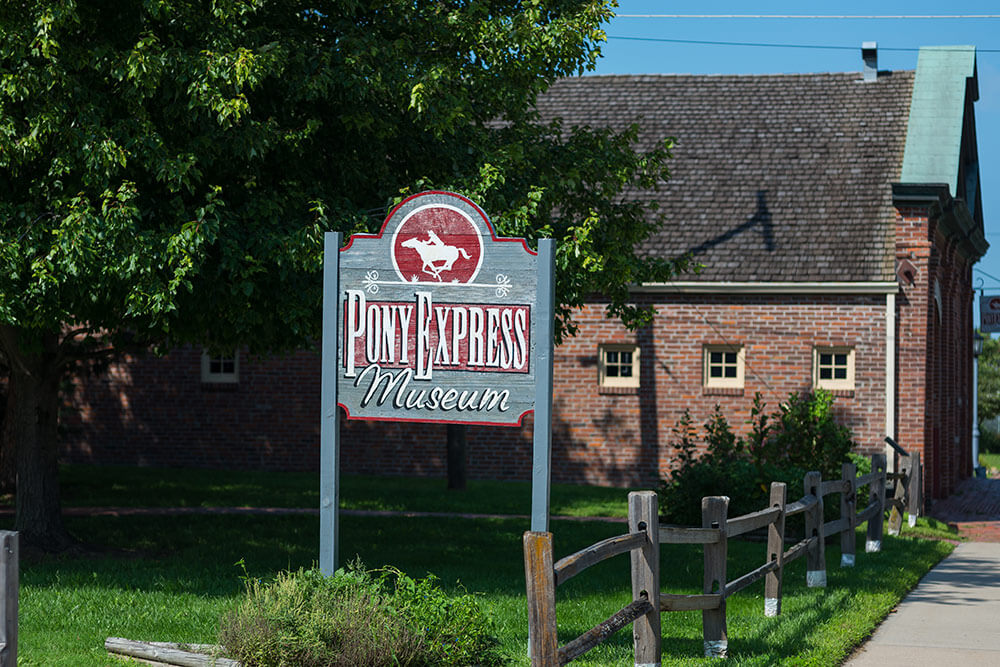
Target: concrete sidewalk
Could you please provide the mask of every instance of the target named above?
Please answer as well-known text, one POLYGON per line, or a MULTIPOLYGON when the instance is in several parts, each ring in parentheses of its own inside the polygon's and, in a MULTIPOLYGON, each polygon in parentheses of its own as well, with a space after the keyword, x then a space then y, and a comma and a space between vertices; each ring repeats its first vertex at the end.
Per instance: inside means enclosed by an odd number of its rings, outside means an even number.
POLYGON ((927 665, 1000 665, 1000 542, 969 542, 959 544, 953 553, 931 570, 877 629, 873 636, 845 664, 851 667, 881 667, 927 665))

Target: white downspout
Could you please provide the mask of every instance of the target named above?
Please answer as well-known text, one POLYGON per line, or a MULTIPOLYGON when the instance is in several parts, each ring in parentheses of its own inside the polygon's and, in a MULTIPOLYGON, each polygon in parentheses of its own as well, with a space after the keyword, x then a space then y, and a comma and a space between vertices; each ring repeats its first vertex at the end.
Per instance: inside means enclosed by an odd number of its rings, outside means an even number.
MULTIPOLYGON (((886 311, 885 315, 886 327, 885 387, 885 432, 887 436, 896 439, 896 426, 895 413, 896 389, 896 294, 890 292, 886 297, 886 311)), ((886 443, 885 448, 886 459, 890 473, 895 471, 895 462, 892 448, 886 443)))

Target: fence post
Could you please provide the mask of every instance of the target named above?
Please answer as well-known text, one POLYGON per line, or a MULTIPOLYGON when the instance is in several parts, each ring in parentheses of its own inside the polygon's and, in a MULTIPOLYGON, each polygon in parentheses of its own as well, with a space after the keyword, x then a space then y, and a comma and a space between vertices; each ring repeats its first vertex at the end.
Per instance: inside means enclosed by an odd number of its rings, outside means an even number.
POLYGON ((555 574, 553 562, 553 542, 551 533, 545 532, 525 531, 523 538, 528 610, 529 636, 529 655, 532 667, 551 667, 559 665, 555 599, 555 574))
POLYGON ((720 532, 719 541, 704 545, 704 571, 703 594, 720 594, 720 602, 718 608, 703 610, 703 640, 705 657, 726 657, 728 648, 726 618, 726 601, 725 596, 727 547, 726 524, 728 513, 729 498, 724 496, 715 496, 702 498, 703 528, 717 528, 720 532))
POLYGON ((13 667, 17 665, 19 596, 19 533, 11 531, 0 531, 0 589, 4 597, 0 609, 0 657, 0 667, 13 667))
POLYGON ((896 476, 888 524, 888 534, 896 536, 900 535, 909 486, 909 481, 912 474, 912 460, 910 456, 901 457, 899 469, 896 476))
POLYGON ((768 527, 768 562, 776 562, 776 568, 765 576, 765 616, 771 617, 778 616, 781 610, 781 598, 784 550, 785 520, 785 508, 787 497, 787 491, 786 484, 782 482, 772 482, 770 488, 770 507, 777 507, 781 510, 779 515, 768 527))
POLYGON ((869 519, 867 530, 866 553, 880 552, 881 548, 884 514, 886 474, 886 458, 884 454, 872 454, 871 459, 872 473, 880 473, 872 482, 870 486, 870 499, 869 503, 873 501, 877 503, 877 510, 875 516, 869 519))
POLYGON ((856 506, 857 472, 855 463, 842 463, 842 478, 844 487, 841 493, 840 511, 842 520, 847 520, 847 525, 841 534, 841 567, 851 567, 855 566, 856 550, 856 506))
POLYGON ((912 462, 911 469, 911 476, 909 482, 908 523, 910 527, 915 527, 917 518, 921 514, 922 506, 922 475, 921 458, 919 452, 913 452, 911 455, 912 462))
POLYGON ((629 533, 645 532, 648 538, 643 546, 630 552, 632 587, 632 597, 634 601, 645 598, 651 603, 653 610, 633 622, 634 655, 635 666, 649 667, 659 667, 661 661, 661 629, 659 591, 660 581, 659 570, 660 548, 658 534, 659 521, 657 495, 652 491, 629 492, 628 499, 629 533))
POLYGON ((815 497, 818 501, 805 515, 806 539, 815 538, 807 551, 807 573, 806 581, 808 587, 825 587, 827 583, 827 577, 825 559, 825 542, 823 534, 824 508, 822 493, 822 481, 821 474, 817 471, 811 471, 804 476, 804 493, 815 497))

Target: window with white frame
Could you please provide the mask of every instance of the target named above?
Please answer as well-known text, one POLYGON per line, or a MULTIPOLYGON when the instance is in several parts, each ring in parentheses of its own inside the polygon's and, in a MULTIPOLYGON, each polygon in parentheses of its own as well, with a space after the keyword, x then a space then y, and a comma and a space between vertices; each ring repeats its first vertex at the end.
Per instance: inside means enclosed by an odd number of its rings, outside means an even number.
POLYGON ((601 387, 618 387, 635 388, 639 387, 639 349, 637 345, 631 344, 604 344, 599 346, 599 382, 601 387))
POLYGON ((201 379, 203 383, 239 383, 239 362, 238 351, 230 355, 212 355, 207 350, 202 352, 201 361, 201 379))
POLYGON ((742 345, 726 345, 705 345, 703 351, 703 383, 706 388, 744 388, 744 351, 742 345))
POLYGON ((854 349, 850 347, 815 347, 813 357, 813 367, 814 387, 829 390, 846 390, 853 391, 855 387, 855 366, 854 362, 855 354, 854 349))

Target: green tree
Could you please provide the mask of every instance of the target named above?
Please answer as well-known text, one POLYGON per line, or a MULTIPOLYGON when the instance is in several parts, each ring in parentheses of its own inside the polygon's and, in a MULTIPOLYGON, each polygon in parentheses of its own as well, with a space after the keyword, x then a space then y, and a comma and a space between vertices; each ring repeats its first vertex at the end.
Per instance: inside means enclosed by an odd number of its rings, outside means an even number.
POLYGON ((984 338, 982 352, 978 359, 978 419, 980 423, 1000 415, 1000 340, 987 334, 984 338))
POLYGON ((635 256, 633 247, 653 229, 643 205, 622 195, 630 189, 652 187, 667 177, 668 142, 646 155, 633 151, 635 129, 620 133, 540 123, 532 102, 554 79, 592 69, 614 0, 317 0, 309 3, 256 0, 27 0, 0 6, 0 361, 9 368, 9 397, 4 425, 3 461, 17 473, 16 527, 27 541, 53 550, 73 543, 61 523, 56 467, 59 388, 67 376, 127 348, 197 343, 224 350, 240 344, 262 352, 299 345, 318 336, 322 232, 376 230, 392 204, 407 194, 432 187, 459 190, 483 205, 503 235, 557 238, 558 335, 573 332, 568 311, 596 292, 607 295, 610 312, 635 325, 649 315, 628 303, 627 283, 668 278, 679 265, 635 256))

